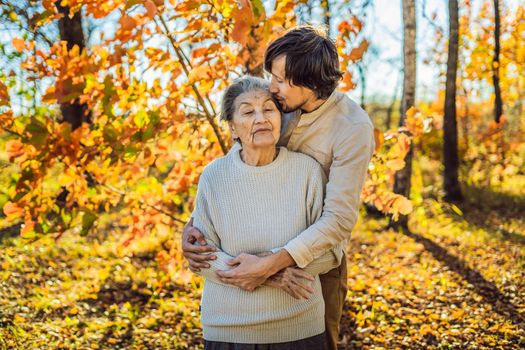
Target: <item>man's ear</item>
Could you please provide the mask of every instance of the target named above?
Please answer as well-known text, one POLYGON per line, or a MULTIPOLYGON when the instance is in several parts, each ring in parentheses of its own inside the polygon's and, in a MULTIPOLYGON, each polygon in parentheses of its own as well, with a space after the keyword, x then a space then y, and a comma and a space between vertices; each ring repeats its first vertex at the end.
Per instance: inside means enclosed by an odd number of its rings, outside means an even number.
POLYGON ((233 140, 234 139, 240 138, 239 137, 232 122, 230 120, 228 123, 233 140))

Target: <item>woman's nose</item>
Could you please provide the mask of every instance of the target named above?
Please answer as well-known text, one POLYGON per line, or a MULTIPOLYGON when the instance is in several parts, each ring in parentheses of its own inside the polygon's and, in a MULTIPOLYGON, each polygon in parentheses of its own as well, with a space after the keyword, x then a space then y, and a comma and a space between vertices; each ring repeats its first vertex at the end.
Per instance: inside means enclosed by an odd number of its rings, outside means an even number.
POLYGON ((262 110, 259 110, 255 111, 255 121, 257 122, 261 122, 266 120, 266 119, 262 110))

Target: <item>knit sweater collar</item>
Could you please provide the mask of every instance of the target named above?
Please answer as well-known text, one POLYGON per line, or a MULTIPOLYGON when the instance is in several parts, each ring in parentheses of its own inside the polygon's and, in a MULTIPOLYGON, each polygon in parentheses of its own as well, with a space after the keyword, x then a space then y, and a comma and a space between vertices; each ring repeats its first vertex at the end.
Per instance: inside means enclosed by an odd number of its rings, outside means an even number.
POLYGON ((271 170, 280 167, 287 157, 288 150, 284 147, 279 147, 279 153, 275 159, 270 163, 266 165, 258 166, 254 166, 244 163, 240 156, 240 153, 242 149, 242 145, 241 147, 236 147, 236 149, 229 152, 227 156, 231 157, 232 161, 236 167, 242 171, 252 173, 263 173, 271 170))

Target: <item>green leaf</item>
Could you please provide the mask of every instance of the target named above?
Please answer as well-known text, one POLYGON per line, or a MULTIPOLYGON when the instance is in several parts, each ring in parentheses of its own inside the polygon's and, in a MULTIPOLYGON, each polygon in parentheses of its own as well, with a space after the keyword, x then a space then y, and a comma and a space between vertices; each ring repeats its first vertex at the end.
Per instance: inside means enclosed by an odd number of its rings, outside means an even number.
POLYGON ((27 139, 27 142, 38 148, 44 145, 48 136, 47 129, 43 123, 39 121, 35 118, 31 118, 31 123, 25 127, 25 132, 30 132, 31 137, 27 139))
POLYGON ((252 10, 256 18, 257 17, 266 12, 265 11, 264 6, 261 0, 252 0, 251 2, 252 6, 252 10))
POLYGON ((144 142, 154 137, 155 133, 154 127, 151 124, 142 134, 142 141, 144 142))
POLYGON ((108 142, 112 143, 116 141, 118 136, 117 132, 115 128, 112 124, 107 124, 104 128, 103 135, 105 140, 108 142))
POLYGON ((98 217, 95 213, 90 210, 85 210, 82 219, 82 228, 80 234, 81 236, 85 236, 87 235, 98 217))

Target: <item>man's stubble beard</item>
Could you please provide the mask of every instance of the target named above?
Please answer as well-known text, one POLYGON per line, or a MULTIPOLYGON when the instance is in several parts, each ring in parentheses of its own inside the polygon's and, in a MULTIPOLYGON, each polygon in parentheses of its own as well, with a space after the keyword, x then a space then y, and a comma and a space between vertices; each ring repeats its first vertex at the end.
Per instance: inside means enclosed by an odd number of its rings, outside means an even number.
MULTIPOLYGON (((296 106, 291 107, 287 105, 285 105, 283 106, 279 101, 279 99, 276 99, 277 103, 280 105, 281 109, 284 113, 288 113, 293 112, 299 109, 303 109, 302 108, 307 102, 307 98, 296 106)), ((285 101, 284 103, 286 103, 285 101)))

